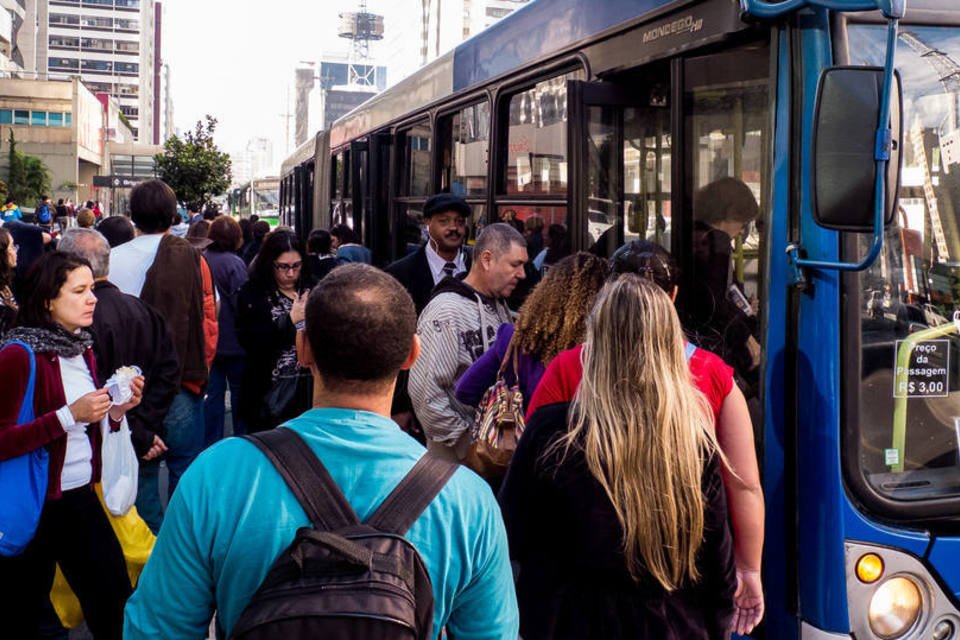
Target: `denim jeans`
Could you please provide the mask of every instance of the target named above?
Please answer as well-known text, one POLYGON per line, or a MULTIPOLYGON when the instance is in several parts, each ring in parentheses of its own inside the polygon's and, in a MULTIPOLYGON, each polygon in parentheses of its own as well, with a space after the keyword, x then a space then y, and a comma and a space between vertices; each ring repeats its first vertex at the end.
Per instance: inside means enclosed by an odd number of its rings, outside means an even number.
POLYGON ((168 498, 173 494, 179 479, 203 448, 205 426, 203 408, 203 397, 181 388, 175 397, 164 420, 165 442, 168 448, 165 458, 169 474, 168 498))
POLYGON ((245 433, 245 427, 236 410, 236 404, 240 396, 240 386, 245 366, 245 356, 216 356, 210 371, 206 399, 204 403, 205 425, 205 447, 213 444, 223 438, 224 434, 225 412, 225 396, 228 384, 230 392, 233 435, 241 435, 245 433))
POLYGON ((160 462, 158 458, 148 461, 139 460, 138 491, 135 505, 138 513, 143 519, 154 534, 158 534, 163 518, 164 512, 160 496, 159 476, 160 462))

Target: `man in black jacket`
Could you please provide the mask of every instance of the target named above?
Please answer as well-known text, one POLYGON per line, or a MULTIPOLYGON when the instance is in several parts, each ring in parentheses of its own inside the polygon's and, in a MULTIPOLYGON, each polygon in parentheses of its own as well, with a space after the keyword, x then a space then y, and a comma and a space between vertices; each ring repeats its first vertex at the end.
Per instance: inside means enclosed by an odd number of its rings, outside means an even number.
POLYGON ((123 293, 106 278, 109 271, 110 247, 103 235, 93 229, 71 228, 65 231, 57 249, 82 257, 90 262, 95 280, 94 291, 97 298, 92 331, 100 385, 121 366, 137 365, 143 372, 146 382, 140 405, 127 413, 133 445, 141 460, 137 504, 138 512, 156 534, 162 519, 159 495, 158 477, 159 457, 167 450, 162 434, 164 418, 180 385, 180 369, 174 343, 162 316, 139 298, 123 293))
POLYGON ((428 199, 424 205, 423 216, 428 232, 428 241, 416 251, 390 264, 385 270, 395 277, 409 292, 414 302, 418 316, 430 300, 432 289, 445 277, 458 275, 470 269, 470 258, 462 248, 466 232, 466 221, 472 213, 469 205, 461 197, 448 193, 439 193, 428 199))

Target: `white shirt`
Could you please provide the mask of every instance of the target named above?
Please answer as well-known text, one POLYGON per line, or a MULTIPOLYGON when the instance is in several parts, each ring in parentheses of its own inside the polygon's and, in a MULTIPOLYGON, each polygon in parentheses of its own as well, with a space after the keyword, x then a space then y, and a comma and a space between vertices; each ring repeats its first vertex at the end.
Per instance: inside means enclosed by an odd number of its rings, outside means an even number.
MULTIPOLYGON (((433 247, 432 239, 428 241, 425 247, 427 260, 430 267, 434 282, 434 284, 438 284, 446 275, 443 268, 447 261, 439 255, 433 247)), ((452 261, 455 265, 454 276, 465 271, 466 271, 464 255, 462 250, 457 253, 456 258, 452 261)))
POLYGON ((134 296, 139 297, 145 282, 146 274, 155 259, 159 246, 164 234, 158 233, 139 236, 112 249, 110 255, 110 265, 109 280, 123 292, 134 296))
MULTIPOLYGON (((64 491, 81 487, 89 483, 92 477, 92 449, 86 430, 87 425, 76 422, 68 406, 64 406, 56 413, 67 435, 66 453, 60 481, 61 487, 64 491)), ((61 378, 67 405, 69 405, 84 395, 95 390, 94 382, 82 355, 71 357, 60 357, 61 378)), ((100 428, 99 423, 89 428, 100 428)))

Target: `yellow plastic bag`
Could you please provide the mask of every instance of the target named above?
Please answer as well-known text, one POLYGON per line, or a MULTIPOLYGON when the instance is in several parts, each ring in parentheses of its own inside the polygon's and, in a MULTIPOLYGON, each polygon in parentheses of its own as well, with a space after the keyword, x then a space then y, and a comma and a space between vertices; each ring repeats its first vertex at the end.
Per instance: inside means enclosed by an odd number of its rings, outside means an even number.
MULTIPOLYGON (((144 521, 133 506, 124 516, 113 516, 107 510, 103 500, 101 485, 97 484, 95 490, 122 548, 131 583, 134 587, 150 555, 156 539, 144 521)), ((79 626, 83 621, 83 616, 79 602, 63 575, 58 565, 50 595, 51 602, 64 627, 71 628, 79 626)))

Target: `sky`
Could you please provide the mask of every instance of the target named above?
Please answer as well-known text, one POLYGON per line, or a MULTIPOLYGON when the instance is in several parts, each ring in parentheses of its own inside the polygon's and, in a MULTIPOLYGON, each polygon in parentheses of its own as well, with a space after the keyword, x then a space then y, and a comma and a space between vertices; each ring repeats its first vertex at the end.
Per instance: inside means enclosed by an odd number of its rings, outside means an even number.
MULTIPOLYGON (((163 0, 162 58, 170 65, 175 126, 185 133, 208 112, 219 120, 214 138, 222 151, 231 152, 241 150, 250 138, 263 136, 274 140, 274 163, 279 171, 280 162, 294 149, 284 146, 285 112, 293 113, 293 91, 294 71, 300 60, 316 60, 324 50, 347 51, 347 42, 337 37, 338 14, 342 11, 356 11, 360 0, 163 0)), ((411 11, 419 11, 420 0, 368 0, 368 11, 383 13, 386 5, 409 4, 411 11)), ((289 126, 292 140, 294 123, 290 117, 289 126)))

